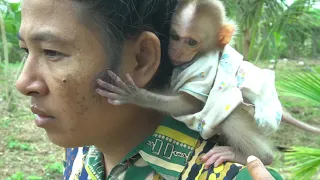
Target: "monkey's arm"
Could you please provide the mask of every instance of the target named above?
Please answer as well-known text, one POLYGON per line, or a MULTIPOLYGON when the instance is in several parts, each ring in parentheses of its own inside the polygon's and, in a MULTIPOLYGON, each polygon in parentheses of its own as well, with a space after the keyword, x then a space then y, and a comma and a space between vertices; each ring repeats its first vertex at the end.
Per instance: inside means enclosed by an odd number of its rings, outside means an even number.
POLYGON ((185 93, 169 96, 170 95, 165 95, 153 93, 144 89, 137 87, 129 74, 126 75, 126 79, 127 83, 121 80, 116 74, 111 71, 108 71, 108 74, 117 86, 111 84, 103 81, 99 79, 97 82, 98 84, 108 90, 105 90, 98 88, 97 93, 103 96, 108 98, 109 103, 114 105, 131 104, 135 104, 147 108, 151 108, 171 115, 176 116, 191 114, 195 113, 201 110, 202 105, 201 101, 185 93))

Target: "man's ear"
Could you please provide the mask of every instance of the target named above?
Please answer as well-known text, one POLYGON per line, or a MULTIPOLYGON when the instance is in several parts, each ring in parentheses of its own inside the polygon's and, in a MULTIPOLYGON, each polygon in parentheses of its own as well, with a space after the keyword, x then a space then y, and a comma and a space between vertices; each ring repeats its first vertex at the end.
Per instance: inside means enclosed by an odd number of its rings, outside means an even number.
POLYGON ((153 33, 151 32, 143 32, 138 38, 135 42, 135 52, 134 52, 136 56, 136 65, 131 75, 135 83, 138 87, 145 87, 151 80, 157 71, 158 68, 160 63, 161 55, 161 47, 159 38, 153 33))

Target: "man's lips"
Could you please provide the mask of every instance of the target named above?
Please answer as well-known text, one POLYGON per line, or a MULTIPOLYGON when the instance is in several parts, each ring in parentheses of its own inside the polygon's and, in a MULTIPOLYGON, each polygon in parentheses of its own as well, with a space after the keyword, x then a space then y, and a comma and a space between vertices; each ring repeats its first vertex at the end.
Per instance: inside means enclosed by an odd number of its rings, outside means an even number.
POLYGON ((35 123, 38 127, 45 128, 49 128, 52 124, 53 123, 55 122, 55 117, 52 116, 39 108, 34 105, 31 106, 31 110, 36 116, 35 123))
POLYGON ((32 104, 31 109, 32 112, 40 117, 49 118, 56 118, 52 116, 47 113, 34 105, 33 106, 32 104))

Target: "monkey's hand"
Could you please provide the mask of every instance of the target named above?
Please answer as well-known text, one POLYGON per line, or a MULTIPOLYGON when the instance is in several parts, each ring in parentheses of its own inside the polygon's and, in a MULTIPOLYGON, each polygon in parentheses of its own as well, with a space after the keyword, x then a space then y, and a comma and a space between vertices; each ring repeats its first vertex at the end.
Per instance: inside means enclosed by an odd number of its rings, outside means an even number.
POLYGON ((112 71, 108 70, 108 72, 107 72, 111 79, 115 82, 116 86, 113 85, 109 83, 105 82, 100 79, 96 80, 99 85, 108 90, 101 89, 99 88, 95 91, 100 95, 108 98, 108 102, 113 105, 119 105, 131 103, 132 104, 143 105, 144 95, 144 89, 138 88, 129 74, 126 75, 126 83, 119 77, 114 73, 112 71))
POLYGON ((231 147, 227 146, 215 146, 208 152, 203 156, 202 155, 201 159, 205 164, 205 168, 208 169, 213 163, 215 168, 216 167, 227 161, 229 162, 233 162, 243 164, 247 163, 246 162, 246 158, 243 154, 239 152, 235 152, 231 147))

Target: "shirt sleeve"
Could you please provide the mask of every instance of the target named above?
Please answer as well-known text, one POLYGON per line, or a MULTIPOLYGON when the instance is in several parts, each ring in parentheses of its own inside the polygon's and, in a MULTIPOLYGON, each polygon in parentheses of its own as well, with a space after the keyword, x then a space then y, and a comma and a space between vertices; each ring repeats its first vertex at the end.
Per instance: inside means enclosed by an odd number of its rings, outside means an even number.
POLYGON ((237 78, 238 86, 241 90, 245 99, 248 100, 255 105, 255 119, 258 125, 265 134, 269 134, 277 130, 279 126, 282 116, 282 108, 280 100, 278 99, 278 95, 276 91, 275 82, 275 75, 274 71, 267 69, 262 69, 244 60, 239 69, 237 74, 237 78))
MULTIPOLYGON (((246 167, 242 169, 236 176, 235 180, 248 180, 252 179, 252 177, 249 172, 247 167, 246 167)), ((283 179, 279 173, 275 170, 270 168, 267 168, 267 169, 271 175, 272 175, 275 180, 283 180, 283 179)))
MULTIPOLYGON (((205 102, 213 85, 214 80, 216 75, 219 58, 219 53, 212 53, 198 59, 195 62, 172 78, 171 85, 174 91, 177 91, 181 93, 186 93, 204 102, 205 102)), ((178 71, 180 70, 175 70, 178 71)))

